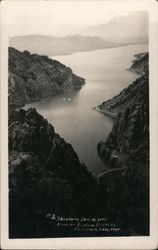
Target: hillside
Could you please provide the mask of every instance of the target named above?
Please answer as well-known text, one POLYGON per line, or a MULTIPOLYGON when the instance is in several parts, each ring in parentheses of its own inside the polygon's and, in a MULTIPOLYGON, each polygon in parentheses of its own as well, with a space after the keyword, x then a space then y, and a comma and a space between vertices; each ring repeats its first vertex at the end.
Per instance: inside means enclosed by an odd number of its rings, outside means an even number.
POLYGON ((137 97, 136 93, 140 93, 143 91, 144 85, 144 81, 146 81, 148 77, 148 63, 149 57, 148 53, 143 53, 135 55, 136 59, 133 62, 131 66, 128 70, 136 72, 137 74, 144 75, 144 77, 136 79, 135 81, 126 88, 121 91, 118 95, 104 102, 98 106, 97 105, 98 110, 102 110, 100 111, 107 113, 105 112, 113 113, 117 115, 118 115, 118 113, 122 111, 126 108, 126 106, 131 104, 129 103, 136 103, 137 99, 137 97))
POLYGON ((136 54, 135 57, 137 59, 133 60, 133 63, 132 66, 128 69, 135 72, 138 74, 144 74, 145 69, 148 67, 149 55, 147 52, 143 52, 145 53, 136 54))
POLYGON ((55 60, 50 59, 45 56, 40 56, 36 54, 31 54, 27 51, 21 52, 13 48, 9 48, 9 71, 8 100, 10 108, 20 107, 27 103, 35 101, 40 100, 49 96, 53 96, 64 93, 67 89, 72 90, 76 90, 80 89, 85 82, 86 81, 82 78, 73 74, 72 70, 59 62, 55 60))
POLYGON ((108 162, 112 169, 116 169, 115 174, 112 172, 109 174, 104 174, 100 177, 99 181, 103 183, 108 191, 109 213, 117 222, 130 231, 132 235, 149 235, 149 80, 147 64, 144 70, 143 75, 127 88, 122 91, 119 95, 104 103, 100 108, 108 108, 109 110, 117 113, 112 130, 107 139, 98 144, 98 152, 100 156, 104 161, 108 162))
POLYGON ((33 109, 25 110, 21 109, 17 111, 10 112, 9 121, 9 226, 10 238, 44 237, 80 235, 70 227, 57 227, 57 224, 47 217, 48 214, 55 214, 55 216, 72 217, 77 217, 102 216, 105 208, 104 203, 105 196, 93 176, 79 160, 77 155, 70 144, 66 143, 59 135, 55 133, 53 126, 33 109))
POLYGON ((11 37, 9 41, 10 46, 15 48, 21 51, 27 50, 31 52, 32 53, 36 53, 40 55, 45 55, 49 56, 62 55, 71 54, 75 52, 84 51, 88 51, 100 49, 107 48, 115 47, 117 45, 113 42, 107 41, 99 37, 95 36, 85 36, 77 34, 75 35, 70 35, 63 37, 58 37, 39 35, 31 35, 25 36, 11 37))

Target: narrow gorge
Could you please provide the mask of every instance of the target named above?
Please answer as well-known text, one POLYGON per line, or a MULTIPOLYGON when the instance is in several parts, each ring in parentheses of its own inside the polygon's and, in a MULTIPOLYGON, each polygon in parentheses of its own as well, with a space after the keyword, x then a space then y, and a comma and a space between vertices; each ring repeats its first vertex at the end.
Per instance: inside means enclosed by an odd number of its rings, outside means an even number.
POLYGON ((103 171, 98 177, 88 170, 85 164, 81 163, 72 145, 64 140, 55 130, 53 122, 53 126, 41 115, 34 108, 22 109, 25 104, 43 100, 48 97, 63 94, 66 90, 78 92, 85 83, 85 79, 74 74, 72 70, 59 62, 36 54, 31 54, 27 51, 21 52, 13 48, 9 48, 8 100, 9 112, 8 132, 9 146, 9 233, 11 238, 68 237, 77 236, 118 236, 149 235, 149 85, 148 62, 148 53, 140 53, 133 62, 133 64, 129 70, 140 74, 140 77, 120 92, 120 94, 100 104, 97 109, 103 113, 115 114, 114 123, 111 132, 106 139, 98 142, 98 153, 103 162, 107 163, 110 167, 109 171, 103 171), (52 213, 61 216, 94 218, 102 217, 119 227, 120 232, 82 232, 74 231, 70 228, 58 227, 54 222, 49 220, 47 215, 52 213))

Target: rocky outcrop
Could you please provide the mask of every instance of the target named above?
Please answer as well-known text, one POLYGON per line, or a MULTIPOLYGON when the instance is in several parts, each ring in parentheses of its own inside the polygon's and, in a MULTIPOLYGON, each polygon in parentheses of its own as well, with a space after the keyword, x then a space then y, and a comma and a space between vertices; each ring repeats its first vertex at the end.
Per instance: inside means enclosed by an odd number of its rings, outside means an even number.
POLYGON ((46 97, 50 96, 54 96, 62 93, 68 89, 73 91, 74 90, 80 89, 85 82, 83 78, 80 77, 73 74, 72 70, 59 62, 51 59, 45 56, 40 56, 36 54, 31 54, 27 51, 21 52, 15 49, 10 47, 9 50, 9 79, 8 92, 9 96, 8 97, 9 107, 12 108, 24 106, 27 103, 39 100, 46 97))
POLYGON ((135 71, 137 73, 141 75, 144 75, 144 77, 136 79, 135 81, 126 88, 122 90, 119 94, 111 99, 107 100, 97 107, 97 109, 106 114, 106 113, 118 115, 119 112, 121 112, 128 106, 132 103, 137 102, 137 97, 136 92, 140 93, 144 90, 142 90, 144 87, 144 81, 148 80, 148 53, 142 53, 135 55, 136 59, 136 60, 133 61, 133 64, 129 70, 135 71))
POLYGON ((45 237, 73 235, 71 227, 61 228, 47 218, 47 214, 54 214, 57 216, 85 217, 94 216, 100 216, 104 214, 105 210, 105 198, 102 191, 90 172, 80 162, 77 155, 70 144, 66 143, 59 135, 55 133, 53 126, 48 123, 42 116, 37 113, 35 109, 26 110, 21 109, 17 111, 10 112, 9 123, 9 212, 10 224, 9 229, 11 238, 32 237, 45 237))
POLYGON ((144 74, 145 71, 148 66, 149 56, 148 52, 143 52, 145 53, 140 53, 135 55, 135 60, 133 60, 133 64, 132 65, 128 70, 135 72, 138 74, 144 74))
POLYGON ((134 235, 149 235, 149 83, 148 68, 144 67, 143 75, 127 88, 122 91, 118 96, 104 103, 104 105, 114 112, 119 112, 114 123, 113 128, 106 141, 103 141, 98 144, 98 152, 102 159, 110 164, 112 168, 120 168, 124 171, 117 172, 117 175, 110 172, 110 182, 108 181, 108 175, 102 176, 101 180, 108 190, 109 214, 120 224, 134 235))
POLYGON ((146 75, 141 77, 141 78, 137 80, 137 84, 140 84, 140 87, 133 90, 133 95, 134 96, 127 100, 129 100, 128 105, 126 102, 126 107, 122 107, 122 112, 119 113, 115 122, 114 123, 112 131, 105 142, 102 142, 99 147, 100 147, 100 154, 107 155, 109 158, 108 153, 110 151, 111 152, 110 148, 113 149, 117 150, 120 154, 127 153, 131 150, 133 149, 134 150, 139 147, 139 145, 143 144, 143 143, 148 136, 149 128, 149 107, 148 92, 149 92, 147 75, 146 75), (105 144, 109 145, 109 150, 106 147, 107 154, 105 153, 103 148, 103 144, 105 144))

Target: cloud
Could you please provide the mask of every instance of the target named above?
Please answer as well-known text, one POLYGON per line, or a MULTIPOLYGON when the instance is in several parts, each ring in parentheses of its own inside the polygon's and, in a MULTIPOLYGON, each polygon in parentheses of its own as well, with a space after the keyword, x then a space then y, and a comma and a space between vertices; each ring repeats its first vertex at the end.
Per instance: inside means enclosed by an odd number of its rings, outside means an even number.
POLYGON ((111 5, 107 8, 107 1, 7 1, 6 10, 6 15, 7 17, 5 21, 7 26, 8 31, 10 36, 19 35, 36 34, 53 35, 60 36, 68 34, 80 33, 83 28, 90 26, 108 22, 110 20, 115 16, 123 15, 127 15, 128 11, 121 8, 117 8, 116 4, 111 5))

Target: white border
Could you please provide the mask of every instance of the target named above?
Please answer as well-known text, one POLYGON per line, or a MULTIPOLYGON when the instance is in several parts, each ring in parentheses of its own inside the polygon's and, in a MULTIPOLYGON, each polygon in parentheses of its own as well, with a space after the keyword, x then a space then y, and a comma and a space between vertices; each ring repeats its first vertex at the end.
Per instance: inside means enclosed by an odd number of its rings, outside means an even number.
MULTIPOLYGON (((9 239, 8 236, 8 41, 6 21, 8 15, 7 8, 8 1, 1 1, 1 248, 4 249, 158 249, 158 230, 157 226, 158 214, 158 199, 157 195, 158 185, 157 186, 158 178, 158 163, 157 159, 158 147, 158 103, 157 99, 158 95, 158 39, 158 2, 153 0, 143 1, 144 0, 115 1, 101 0, 106 1, 107 7, 117 10, 119 8, 125 10, 148 10, 150 14, 150 34, 149 38, 150 66, 150 144, 150 219, 150 237, 108 237, 86 238, 67 238, 45 239, 9 239)), ((15 1, 15 7, 18 8, 18 1, 15 1)), ((99 0, 91 0, 92 3, 99 0)), ((88 0, 81 1, 87 3, 88 0)), ((37 2, 40 4, 41 0, 37 2)), ((67 2, 72 2, 68 0, 67 2)))

